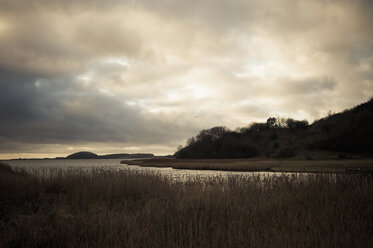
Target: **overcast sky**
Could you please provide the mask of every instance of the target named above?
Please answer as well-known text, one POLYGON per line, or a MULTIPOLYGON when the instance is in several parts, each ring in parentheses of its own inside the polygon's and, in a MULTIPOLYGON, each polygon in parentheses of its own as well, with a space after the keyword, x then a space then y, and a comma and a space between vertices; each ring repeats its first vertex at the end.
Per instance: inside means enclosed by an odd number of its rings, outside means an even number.
POLYGON ((312 121, 324 116, 330 111, 337 112, 369 100, 373 95, 373 0, 191 0, 187 1, 167 0, 0 0, 0 158, 64 156, 85 149, 99 154, 149 152, 157 154, 171 154, 190 137, 196 135, 199 130, 219 125, 232 128, 247 126, 251 121, 264 121, 271 116, 290 117, 312 121))

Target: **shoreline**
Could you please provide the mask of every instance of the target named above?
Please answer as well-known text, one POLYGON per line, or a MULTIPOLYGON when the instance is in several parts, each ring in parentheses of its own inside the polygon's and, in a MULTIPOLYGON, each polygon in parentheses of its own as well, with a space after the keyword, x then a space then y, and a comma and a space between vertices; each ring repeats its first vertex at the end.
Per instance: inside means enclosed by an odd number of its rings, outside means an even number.
POLYGON ((223 171, 242 172, 273 172, 296 173, 333 173, 356 174, 373 174, 373 159, 349 160, 288 160, 280 159, 276 160, 266 159, 137 159, 135 160, 122 160, 120 164, 124 164, 143 167, 170 168, 174 169, 197 170, 223 171))

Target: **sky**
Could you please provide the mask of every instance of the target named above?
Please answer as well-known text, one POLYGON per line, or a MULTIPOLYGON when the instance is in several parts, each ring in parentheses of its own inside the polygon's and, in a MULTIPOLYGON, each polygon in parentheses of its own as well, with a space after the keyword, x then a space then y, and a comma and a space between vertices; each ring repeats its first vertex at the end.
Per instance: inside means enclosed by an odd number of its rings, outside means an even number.
POLYGON ((184 145, 187 139, 202 130, 216 126, 225 126, 231 129, 247 126, 253 121, 263 121, 272 116, 290 117, 312 121, 326 116, 329 111, 338 112, 369 100, 373 95, 373 0, 191 0, 187 1, 161 0, 0 0, 0 159, 65 156, 78 151, 90 151, 99 154, 148 152, 160 155, 173 154, 179 145, 184 145))

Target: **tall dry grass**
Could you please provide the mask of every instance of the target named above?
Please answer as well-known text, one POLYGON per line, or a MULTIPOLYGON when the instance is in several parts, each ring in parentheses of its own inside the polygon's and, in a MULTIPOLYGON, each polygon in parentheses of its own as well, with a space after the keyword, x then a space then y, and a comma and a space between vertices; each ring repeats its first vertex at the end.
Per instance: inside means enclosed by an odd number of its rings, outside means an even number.
POLYGON ((359 173, 373 174, 373 159, 337 160, 296 160, 250 159, 162 159, 145 159, 125 160, 121 161, 122 164, 133 165, 137 165, 143 167, 170 167, 174 169, 208 170, 235 171, 267 171, 290 172, 305 172, 324 173, 328 172, 337 173, 335 172, 344 173, 356 172, 359 173))
POLYGON ((154 174, 147 174, 130 171, 117 172, 108 170, 96 170, 91 173, 82 171, 52 172, 50 176, 39 177, 20 172, 0 171, 0 247, 7 247, 373 247, 373 181, 371 175, 352 175, 278 176, 263 178, 258 176, 221 178, 217 177, 200 181, 194 180, 179 182, 154 174))

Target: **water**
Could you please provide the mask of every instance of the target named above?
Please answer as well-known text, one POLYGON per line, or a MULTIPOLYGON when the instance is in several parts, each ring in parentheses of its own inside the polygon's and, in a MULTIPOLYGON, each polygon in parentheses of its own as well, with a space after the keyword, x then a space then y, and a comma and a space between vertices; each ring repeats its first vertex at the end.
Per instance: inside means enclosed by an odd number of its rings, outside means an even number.
POLYGON ((181 180, 208 178, 216 177, 243 176, 259 175, 262 177, 284 174, 283 173, 269 172, 243 172, 231 171, 196 170, 174 169, 170 167, 161 168, 155 167, 143 167, 131 165, 120 164, 121 159, 62 159, 60 160, 9 160, 4 162, 14 168, 22 168, 29 172, 44 175, 52 170, 60 170, 64 171, 75 169, 83 170, 88 172, 93 169, 101 169, 102 168, 120 171, 121 170, 131 170, 141 172, 150 172, 162 175, 171 178, 181 180))
POLYGON ((27 171, 43 169, 60 169, 64 170, 71 169, 86 169, 99 168, 104 167, 112 169, 120 169, 124 166, 120 164, 121 159, 59 159, 53 160, 41 159, 39 160, 12 160, 4 161, 4 163, 8 164, 12 167, 17 168, 23 168, 27 170, 27 171))

